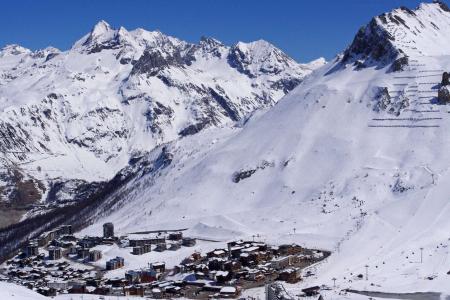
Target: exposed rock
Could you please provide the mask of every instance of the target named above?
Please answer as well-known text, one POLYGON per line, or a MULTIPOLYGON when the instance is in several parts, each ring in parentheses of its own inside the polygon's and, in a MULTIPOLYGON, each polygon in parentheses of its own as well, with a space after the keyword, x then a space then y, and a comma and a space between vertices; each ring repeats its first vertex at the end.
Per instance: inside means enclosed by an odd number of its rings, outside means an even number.
POLYGON ((179 52, 176 52, 170 55, 163 53, 159 50, 155 49, 151 49, 144 52, 144 53, 134 65, 131 74, 147 74, 150 76, 154 76, 158 74, 162 70, 170 66, 175 66, 183 64, 183 60, 179 52))
POLYGON ((392 64, 392 68, 391 68, 393 72, 405 71, 405 66, 408 66, 409 62, 409 60, 407 56, 403 56, 395 60, 392 64))
POLYGON ((443 86, 439 89, 438 94, 438 99, 440 103, 445 104, 450 103, 450 91, 448 86, 443 86))
POLYGON ((179 133, 180 136, 184 136, 196 134, 208 125, 206 122, 202 122, 204 123, 200 123, 192 124, 181 130, 179 133))
POLYGON ((448 72, 444 72, 442 76, 442 78, 441 85, 444 86, 450 85, 450 76, 448 72))
MULTIPOLYGON (((379 25, 376 18, 373 18, 369 24, 359 30, 349 48, 344 53, 342 60, 343 63, 347 63, 353 60, 359 60, 364 63, 365 66, 369 65, 374 61, 378 61, 386 63, 390 60, 394 59, 399 53, 399 52, 391 43, 395 38, 391 35, 379 25)), ((379 17, 383 20, 387 17, 383 15, 379 17)))
POLYGON ((390 97, 387 87, 380 87, 375 94, 374 100, 376 101, 373 109, 377 112, 386 111, 387 113, 399 116, 403 110, 409 106, 409 98, 403 93, 394 98, 390 97))

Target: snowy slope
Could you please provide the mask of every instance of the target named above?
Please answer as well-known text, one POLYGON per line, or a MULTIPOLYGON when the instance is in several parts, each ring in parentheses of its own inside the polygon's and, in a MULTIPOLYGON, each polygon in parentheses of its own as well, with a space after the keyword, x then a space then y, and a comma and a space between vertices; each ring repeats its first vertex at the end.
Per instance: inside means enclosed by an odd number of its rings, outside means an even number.
POLYGON ((115 29, 102 20, 86 35, 76 42, 70 50, 62 52, 52 47, 33 52, 17 45, 6 46, 0 50, 0 157, 0 199, 26 206, 40 200, 63 202, 75 199, 70 194, 82 196, 89 183, 111 179, 134 155, 151 150, 158 145, 201 131, 205 128, 228 126, 244 119, 255 110, 271 106, 296 86, 314 69, 324 64, 323 59, 307 64, 299 64, 268 42, 239 43, 231 47, 211 38, 202 38, 199 44, 192 44, 156 31, 115 29))
POLYGON ((275 243, 296 242, 310 246, 330 249, 334 252, 326 262, 313 268, 315 274, 301 285, 324 284, 332 285, 334 276, 338 287, 395 292, 439 292, 450 294, 449 273, 450 208, 448 198, 449 188, 450 142, 447 137, 450 123, 448 106, 437 104, 436 97, 443 70, 450 70, 450 46, 443 42, 431 50, 429 40, 433 36, 439 37, 435 27, 425 21, 432 14, 434 23, 443 33, 450 31, 450 14, 442 3, 422 4, 415 11, 395 10, 389 15, 401 15, 404 21, 380 23, 378 16, 369 24, 376 24, 366 40, 375 40, 393 24, 399 29, 420 22, 425 26, 415 32, 416 50, 407 52, 408 62, 394 72, 396 62, 403 54, 407 38, 397 37, 390 45, 393 56, 371 56, 378 44, 369 42, 364 50, 355 46, 359 38, 336 60, 316 71, 266 113, 256 114, 241 127, 221 130, 212 128, 197 135, 168 144, 165 149, 173 155, 170 165, 156 174, 140 174, 120 190, 121 198, 111 213, 102 214, 97 223, 87 228, 83 233, 100 232, 102 222, 113 221, 120 233, 163 228, 189 227, 190 234, 225 240, 259 234, 260 238, 275 243), (357 47, 364 54, 367 64, 361 68, 362 56, 355 57, 357 47), (365 273, 367 264, 370 280, 360 280, 356 275, 365 273), (422 262, 420 262, 420 248, 424 248, 422 262))
POLYGON ((9 299, 20 300, 41 300, 50 299, 39 294, 24 287, 12 284, 13 283, 0 282, 0 299, 5 299, 5 300, 9 299))

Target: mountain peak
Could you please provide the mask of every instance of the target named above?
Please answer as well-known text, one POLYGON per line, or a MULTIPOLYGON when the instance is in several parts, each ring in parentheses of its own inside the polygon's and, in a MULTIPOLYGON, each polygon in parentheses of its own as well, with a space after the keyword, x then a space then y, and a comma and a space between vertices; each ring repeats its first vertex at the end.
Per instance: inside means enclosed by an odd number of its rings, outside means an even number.
POLYGON ((446 55, 450 50, 450 41, 447 39, 450 32, 448 25, 450 21, 450 11, 444 3, 439 1, 431 3, 421 3, 418 8, 413 10, 406 7, 401 7, 375 17, 366 25, 361 28, 356 35, 352 43, 344 53, 342 60, 345 63, 355 63, 360 67, 375 65, 381 66, 389 64, 402 57, 408 57, 446 55))
POLYGON ((0 49, 0 56, 7 56, 14 55, 27 54, 31 53, 31 50, 16 44, 9 44, 0 49))
POLYGON ((224 46, 224 44, 220 41, 214 38, 205 36, 202 36, 200 39, 200 45, 208 45, 214 47, 224 46))
POLYGON ((111 30, 112 30, 112 27, 106 21, 102 20, 95 25, 91 31, 91 35, 94 36, 98 36, 106 33, 111 30))

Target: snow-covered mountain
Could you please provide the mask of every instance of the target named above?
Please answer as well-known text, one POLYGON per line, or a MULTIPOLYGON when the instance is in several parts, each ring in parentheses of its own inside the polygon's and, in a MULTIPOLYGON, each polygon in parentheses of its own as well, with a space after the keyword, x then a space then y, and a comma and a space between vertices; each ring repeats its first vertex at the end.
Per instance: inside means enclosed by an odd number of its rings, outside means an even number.
POLYGON ((332 286, 335 277, 338 289, 349 288, 390 292, 407 292, 430 291, 450 294, 449 276, 450 204, 448 197, 450 190, 450 141, 447 137, 450 124, 448 105, 439 103, 437 99, 443 72, 450 69, 450 45, 447 38, 450 31, 450 12, 443 3, 422 4, 415 10, 401 8, 374 18, 370 23, 358 32, 352 44, 333 61, 315 72, 267 112, 256 113, 241 127, 217 129, 212 128, 156 149, 142 160, 148 168, 133 169, 134 177, 99 208, 96 222, 82 233, 99 233, 103 222, 112 221, 120 233, 146 230, 188 227, 191 235, 224 240, 258 235, 263 239, 277 243, 294 242, 332 250, 333 254, 325 262, 311 269, 315 275, 307 278, 301 285, 325 284, 332 286), (369 280, 361 280, 358 274, 365 274, 367 269, 369 280), (161 157, 169 158, 161 164, 161 157))
POLYGON ((43 199, 49 202, 62 202, 86 197, 96 189, 93 183, 111 179, 118 171, 126 166, 131 158, 164 143, 194 134, 206 128, 227 126, 241 123, 256 110, 270 107, 302 81, 305 76, 325 63, 320 59, 309 64, 299 64, 273 45, 263 40, 247 43, 239 42, 231 48, 212 38, 202 38, 198 44, 189 43, 156 31, 115 29, 102 20, 86 35, 76 42, 70 50, 63 52, 51 47, 34 52, 17 45, 7 46, 0 50, 0 200, 17 208, 26 209, 43 199))

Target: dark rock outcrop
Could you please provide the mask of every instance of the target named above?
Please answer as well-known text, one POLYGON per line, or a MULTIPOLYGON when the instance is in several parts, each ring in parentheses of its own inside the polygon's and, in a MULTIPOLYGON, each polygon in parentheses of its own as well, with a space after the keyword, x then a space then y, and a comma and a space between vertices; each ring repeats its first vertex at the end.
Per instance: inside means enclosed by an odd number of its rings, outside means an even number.
POLYGON ((438 94, 438 99, 440 103, 445 104, 450 103, 450 90, 448 86, 443 86, 439 89, 438 94))
POLYGON ((444 72, 442 76, 442 78, 441 85, 444 86, 450 85, 450 74, 448 72, 444 72))
POLYGON ((391 70, 394 72, 404 71, 406 66, 408 66, 409 62, 409 58, 407 56, 403 56, 395 60, 392 64, 391 70))
MULTIPOLYGON (((350 46, 344 53, 342 60, 343 63, 356 62, 358 61, 365 66, 373 65, 375 63, 387 64, 396 58, 401 52, 393 46, 392 41, 394 41, 394 37, 377 23, 377 18, 373 18, 370 23, 359 30, 350 46)), ((378 17, 378 18, 383 21, 387 22, 385 14, 378 17)))

